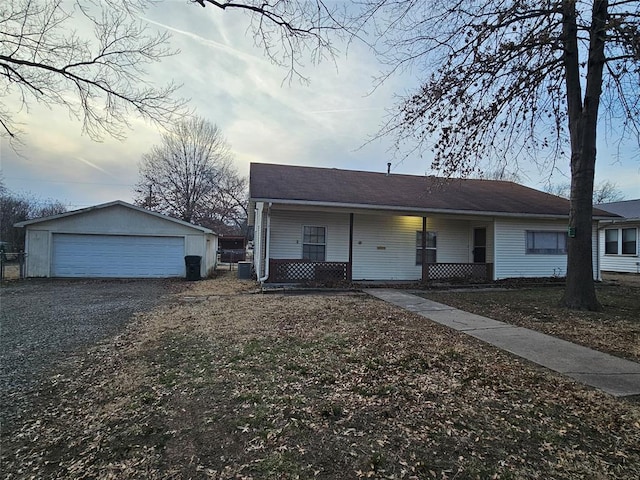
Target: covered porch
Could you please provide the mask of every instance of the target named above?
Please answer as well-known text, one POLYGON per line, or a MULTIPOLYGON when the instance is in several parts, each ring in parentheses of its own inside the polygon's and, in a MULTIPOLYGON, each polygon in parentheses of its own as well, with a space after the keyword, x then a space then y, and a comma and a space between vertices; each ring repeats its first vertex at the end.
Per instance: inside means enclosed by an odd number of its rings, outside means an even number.
POLYGON ((264 263, 268 268, 267 283, 346 283, 362 281, 404 281, 428 283, 437 281, 480 282, 492 281, 494 277, 493 262, 493 221, 484 217, 469 217, 437 215, 419 216, 397 212, 382 212, 306 211, 289 207, 285 209, 274 208, 270 212, 270 231, 261 238, 270 244, 264 263), (314 232, 312 238, 305 232, 314 232))

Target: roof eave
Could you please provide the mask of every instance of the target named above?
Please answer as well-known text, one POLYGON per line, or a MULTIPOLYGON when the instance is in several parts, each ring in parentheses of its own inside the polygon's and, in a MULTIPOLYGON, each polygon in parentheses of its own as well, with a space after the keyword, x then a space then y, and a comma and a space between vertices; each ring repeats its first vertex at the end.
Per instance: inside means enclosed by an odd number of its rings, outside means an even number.
MULTIPOLYGON (((296 200, 252 197, 250 200, 254 202, 270 202, 275 204, 342 208, 353 208, 371 210, 397 211, 423 213, 453 214, 468 215, 497 216, 501 217, 520 218, 524 217, 531 218, 547 218, 568 219, 569 214, 541 213, 543 214, 529 213, 474 210, 444 209, 394 206, 390 205, 379 205, 347 203, 296 200)), ((611 217, 594 217, 594 219, 611 219, 611 217)))
POLYGON ((198 230, 204 233, 218 235, 210 229, 197 225, 192 224, 172 217, 148 210, 143 208, 120 200, 115 201, 109 202, 63 213, 16 223, 14 226, 20 228, 40 223, 52 221, 59 219, 81 214, 88 213, 95 210, 99 210, 117 205, 147 214, 185 226, 198 230))

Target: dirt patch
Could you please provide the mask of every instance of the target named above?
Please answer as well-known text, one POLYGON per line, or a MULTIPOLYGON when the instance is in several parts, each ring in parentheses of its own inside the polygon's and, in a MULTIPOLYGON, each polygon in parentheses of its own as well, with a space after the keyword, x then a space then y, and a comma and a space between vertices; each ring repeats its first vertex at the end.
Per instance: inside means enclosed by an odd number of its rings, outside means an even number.
POLYGON ((137 318, 126 331, 60 366, 57 373, 41 385, 38 408, 26 413, 22 422, 3 433, 2 466, 7 478, 40 477, 273 479, 314 478, 336 479, 353 478, 638 478, 640 471, 640 406, 596 392, 448 329, 364 295, 256 295, 252 286, 223 277, 209 282, 195 282, 189 291, 176 294, 176 303, 163 305, 137 318), (185 296, 200 299, 186 303, 185 296))
POLYGON ((630 286, 640 287, 640 274, 621 273, 605 272, 602 275, 603 281, 606 282, 623 285, 630 286))

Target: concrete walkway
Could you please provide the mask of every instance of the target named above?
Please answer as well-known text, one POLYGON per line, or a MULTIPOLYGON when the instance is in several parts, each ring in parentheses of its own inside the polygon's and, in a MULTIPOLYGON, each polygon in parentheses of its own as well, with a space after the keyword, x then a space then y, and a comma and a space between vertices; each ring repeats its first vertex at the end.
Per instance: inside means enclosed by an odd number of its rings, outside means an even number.
POLYGON ((401 291, 389 289, 364 289, 366 293, 392 304, 410 311, 436 322, 474 337, 538 364, 608 393, 617 397, 640 395, 640 364, 600 352, 538 332, 459 310, 452 307, 401 291))

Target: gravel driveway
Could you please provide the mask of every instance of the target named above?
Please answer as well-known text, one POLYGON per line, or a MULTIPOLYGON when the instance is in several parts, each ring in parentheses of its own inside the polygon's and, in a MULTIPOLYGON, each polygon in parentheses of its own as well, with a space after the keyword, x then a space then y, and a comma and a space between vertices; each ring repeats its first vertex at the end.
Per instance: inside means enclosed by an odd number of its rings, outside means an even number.
POLYGON ((58 361, 104 338, 118 333, 132 317, 134 313, 148 310, 169 298, 169 294, 178 290, 185 282, 177 280, 58 280, 49 279, 18 282, 0 287, 0 411, 5 419, 15 413, 29 391, 38 385, 39 379, 58 361))

